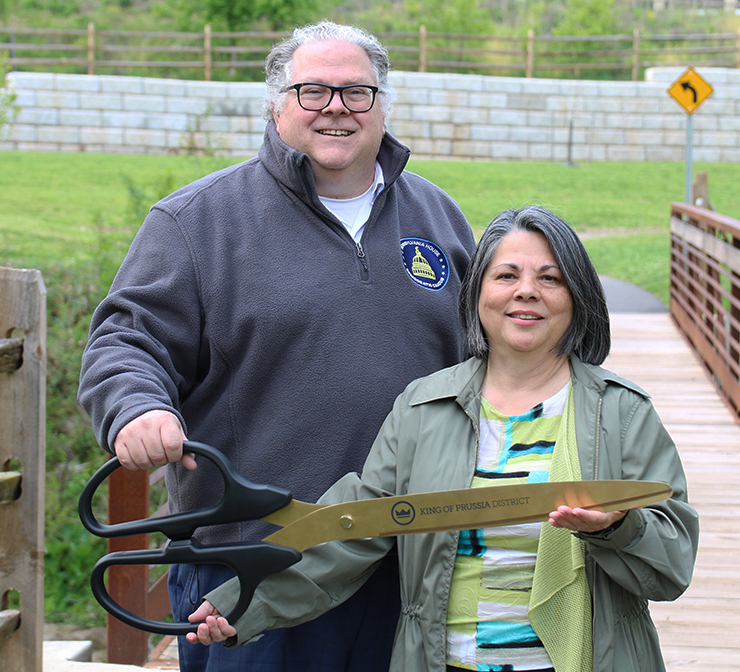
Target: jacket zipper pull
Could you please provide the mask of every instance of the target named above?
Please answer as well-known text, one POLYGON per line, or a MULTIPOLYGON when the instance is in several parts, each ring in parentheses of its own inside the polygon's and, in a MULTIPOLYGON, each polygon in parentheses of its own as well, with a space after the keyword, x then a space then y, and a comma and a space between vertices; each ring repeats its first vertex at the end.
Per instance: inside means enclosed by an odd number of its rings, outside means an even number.
POLYGON ((356 248, 358 257, 359 258, 364 270, 363 279, 366 279, 369 273, 369 270, 365 259, 365 255, 364 250, 359 241, 355 241, 356 248))

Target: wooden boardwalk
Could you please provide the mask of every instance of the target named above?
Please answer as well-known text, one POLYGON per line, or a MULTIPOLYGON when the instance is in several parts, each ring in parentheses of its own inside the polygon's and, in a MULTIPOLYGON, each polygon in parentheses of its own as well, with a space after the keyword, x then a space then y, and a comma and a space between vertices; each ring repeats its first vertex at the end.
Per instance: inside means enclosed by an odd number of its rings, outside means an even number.
MULTIPOLYGON (((699 550, 693 581, 686 593, 673 603, 651 603, 651 610, 658 629, 668 672, 740 672, 740 428, 686 342, 667 313, 635 314, 614 312, 611 316, 613 342, 612 353, 604 366, 641 385, 651 395, 662 420, 676 442, 687 474, 690 500, 699 512, 701 529, 699 550)), ((165 640, 147 667, 177 670, 176 648, 165 640)))
POLYGON ((668 672, 700 671, 705 672, 740 672, 740 426, 719 396, 715 388, 668 314, 639 314, 617 313, 611 315, 613 342, 612 353, 604 366, 642 386, 651 395, 664 424, 676 442, 687 474, 689 498, 699 513, 701 530, 697 561, 692 584, 683 596, 673 603, 651 603, 650 609, 658 629, 668 672))

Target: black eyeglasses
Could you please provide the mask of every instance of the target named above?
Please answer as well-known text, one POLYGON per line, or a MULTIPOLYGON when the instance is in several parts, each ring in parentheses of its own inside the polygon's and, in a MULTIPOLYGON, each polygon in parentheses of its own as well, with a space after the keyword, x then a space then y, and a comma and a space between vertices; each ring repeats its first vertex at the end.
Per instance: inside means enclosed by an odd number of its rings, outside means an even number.
POLYGON ((376 86, 362 84, 342 86, 337 87, 318 83, 299 83, 286 87, 283 92, 295 89, 299 106, 308 111, 320 111, 329 106, 335 93, 338 93, 343 104, 350 112, 367 112, 373 107, 378 90, 376 86))

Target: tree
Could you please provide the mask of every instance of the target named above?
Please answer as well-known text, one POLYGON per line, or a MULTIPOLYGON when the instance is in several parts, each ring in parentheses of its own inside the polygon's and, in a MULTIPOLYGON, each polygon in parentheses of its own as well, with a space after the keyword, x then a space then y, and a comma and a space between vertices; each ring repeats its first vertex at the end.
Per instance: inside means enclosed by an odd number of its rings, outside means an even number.
POLYGON ((603 35, 613 33, 618 25, 615 8, 615 0, 566 0, 561 21, 553 29, 553 35, 603 35))
POLYGON ((279 30, 287 28, 320 18, 321 10, 328 11, 334 0, 206 0, 197 4, 205 9, 207 20, 213 23, 215 27, 220 27, 230 32, 253 29, 260 23, 270 30, 279 30))

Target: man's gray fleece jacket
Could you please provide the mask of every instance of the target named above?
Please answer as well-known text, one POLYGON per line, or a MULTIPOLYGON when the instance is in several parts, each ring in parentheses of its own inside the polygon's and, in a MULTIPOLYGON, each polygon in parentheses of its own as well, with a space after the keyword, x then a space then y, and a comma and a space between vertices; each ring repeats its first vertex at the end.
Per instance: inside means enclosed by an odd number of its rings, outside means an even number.
MULTIPOLYGON (((211 444, 226 454, 238 472, 252 481, 287 487, 297 499, 313 501, 344 473, 360 469, 377 432, 396 397, 411 380, 463 359, 463 338, 457 315, 457 294, 476 241, 458 205, 436 186, 404 169, 410 151, 386 133, 378 155, 386 185, 377 198, 359 246, 319 200, 309 157, 285 145, 270 122, 258 157, 198 180, 155 204, 136 237, 108 295, 94 313, 89 343, 83 356, 79 400, 91 416, 100 446, 110 451, 118 431, 139 414, 160 408, 178 414, 189 439, 211 444), (401 253, 404 245, 414 253, 417 246, 434 268, 421 285, 401 253)), ((171 465, 167 475, 171 511, 204 507, 220 495, 220 474, 203 460, 195 472, 171 465)), ((265 524, 239 524, 241 529, 201 528, 197 536, 203 542, 262 538, 269 529, 265 524)))

